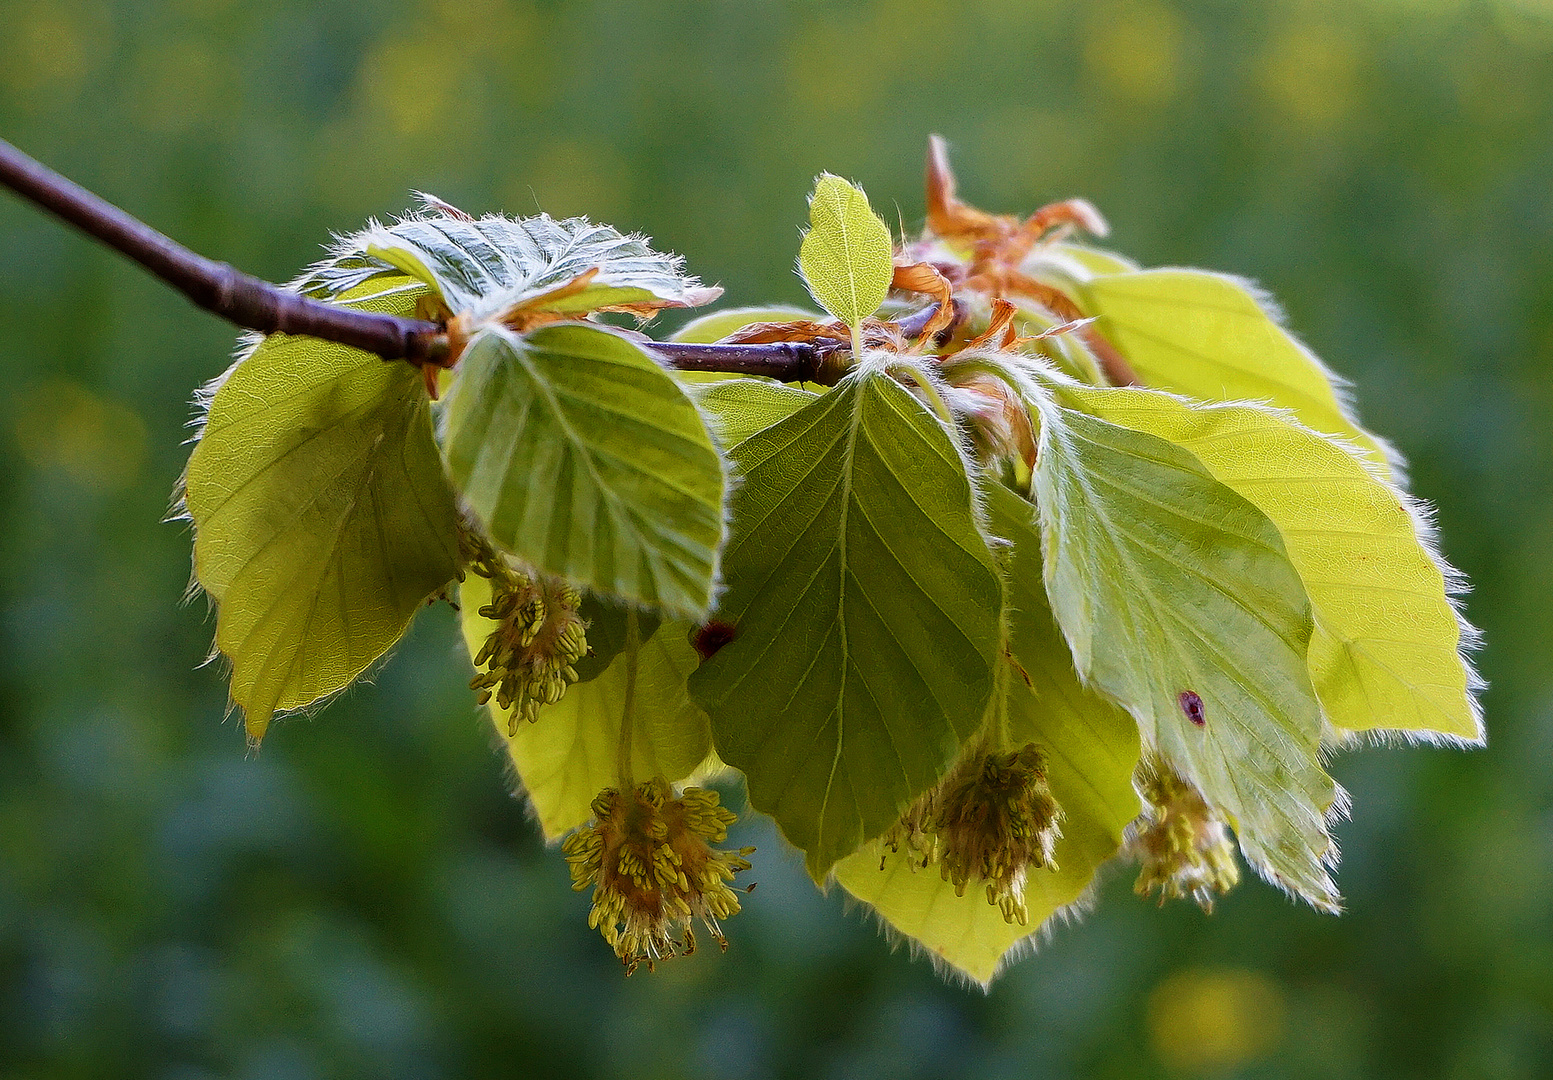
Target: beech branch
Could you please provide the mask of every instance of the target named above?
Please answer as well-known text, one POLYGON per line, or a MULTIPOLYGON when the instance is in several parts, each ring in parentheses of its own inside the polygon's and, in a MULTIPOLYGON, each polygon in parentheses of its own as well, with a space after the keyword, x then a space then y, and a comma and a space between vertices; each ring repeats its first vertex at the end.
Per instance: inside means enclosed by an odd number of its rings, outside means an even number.
POLYGON ((446 350, 446 336, 436 323, 356 310, 313 300, 197 254, 26 155, 6 141, 0 139, 0 181, 20 195, 124 255, 186 296, 194 304, 244 328, 266 333, 305 334, 356 347, 390 360, 425 361, 446 350))
MULTIPOLYGON (((779 342, 752 344, 699 344, 672 342, 650 342, 648 346, 680 370, 761 375, 787 382, 813 382, 831 386, 844 374, 843 359, 850 355, 850 343, 840 338, 813 342, 779 342)), ((939 305, 935 303, 895 323, 903 336, 909 341, 921 336, 937 312, 939 305)), ((960 310, 956 303, 955 317, 947 327, 936 334, 934 344, 943 344, 959 320, 960 310)))
MULTIPOLYGON (((312 299, 199 255, 0 139, 0 183, 140 265, 202 308, 238 326, 263 333, 307 335, 358 348, 388 360, 404 360, 417 365, 443 362, 449 348, 445 328, 435 322, 357 310, 312 299)), ((704 345, 656 341, 645 343, 678 369, 765 376, 788 382, 833 382, 840 376, 846 342, 791 342, 704 345)), ((897 324, 908 339, 919 337, 938 308, 936 303, 897 324)))

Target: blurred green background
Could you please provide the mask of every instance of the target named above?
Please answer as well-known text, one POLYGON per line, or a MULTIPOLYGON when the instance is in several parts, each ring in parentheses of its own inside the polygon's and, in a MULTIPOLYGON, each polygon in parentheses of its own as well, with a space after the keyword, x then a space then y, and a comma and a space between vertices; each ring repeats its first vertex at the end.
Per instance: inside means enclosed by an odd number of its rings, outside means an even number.
POLYGON ((200 668, 213 628, 202 602, 178 605, 189 572, 188 535, 161 520, 182 463, 191 390, 224 367, 234 334, 137 271, 13 200, 0 196, 0 351, 7 376, 0 472, 0 1075, 16 1078, 633 1077, 1545 1077, 1553 1074, 1553 7, 1547 0, 922 0, 816 3, 745 0, 316 0, 0 0, 0 134, 199 250, 280 281, 314 258, 329 233, 407 208, 419 188, 474 211, 582 213, 651 235, 740 303, 803 298, 791 268, 810 179, 823 168, 860 180, 888 218, 918 227, 925 135, 948 136, 969 199, 1008 212, 1082 193, 1111 217, 1116 246, 1150 264, 1198 264, 1258 277, 1283 300, 1298 331, 1357 387, 1366 420, 1410 456, 1416 491, 1438 505, 1446 555, 1473 579, 1468 614, 1483 630, 1490 748, 1473 753, 1401 748, 1344 754, 1333 767, 1353 794, 1354 820, 1339 827, 1348 914, 1323 918, 1253 880, 1206 917, 1186 904, 1159 910, 1133 899, 1126 870, 1107 877, 1094 915, 1060 930, 984 994, 946 985, 833 895, 819 897, 767 826, 750 822, 736 839, 759 844, 758 890, 729 928, 732 946, 626 979, 516 800, 471 698, 451 612, 430 609, 379 676, 312 719, 284 724, 250 757, 215 668, 200 668))

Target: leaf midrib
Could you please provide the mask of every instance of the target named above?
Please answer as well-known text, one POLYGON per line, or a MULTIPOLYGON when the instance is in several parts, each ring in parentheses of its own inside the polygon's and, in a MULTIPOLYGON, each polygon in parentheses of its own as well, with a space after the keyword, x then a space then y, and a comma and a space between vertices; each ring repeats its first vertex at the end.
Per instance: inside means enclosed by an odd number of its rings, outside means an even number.
POLYGON ((818 818, 818 846, 823 852, 829 804, 844 745, 846 692, 852 664, 849 648, 846 614, 846 587, 849 570, 847 559, 847 544, 857 437, 861 428, 864 394, 871 386, 865 378, 859 382, 844 443, 842 477, 839 485, 842 493, 838 524, 837 561, 839 581, 838 588, 838 629, 841 669, 841 678, 835 711, 836 745, 818 818))

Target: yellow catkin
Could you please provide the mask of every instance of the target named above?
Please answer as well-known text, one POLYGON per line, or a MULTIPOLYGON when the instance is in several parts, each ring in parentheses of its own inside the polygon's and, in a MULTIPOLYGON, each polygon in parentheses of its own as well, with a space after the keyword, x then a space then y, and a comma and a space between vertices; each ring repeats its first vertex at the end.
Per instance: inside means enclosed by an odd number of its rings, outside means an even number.
POLYGON ((1132 827, 1128 849, 1140 859, 1140 871, 1134 891, 1144 898, 1158 891, 1161 905, 1167 899, 1192 899, 1210 913, 1216 898, 1233 888, 1239 881, 1239 870, 1229 832, 1223 819, 1206 802, 1201 793, 1158 756, 1149 754, 1139 764, 1133 781, 1147 808, 1132 827))
POLYGON ((728 947, 719 922, 741 910, 736 890, 728 886, 738 872, 749 869, 753 847, 724 852, 710 846, 726 840, 728 828, 738 817, 720 805, 718 792, 693 787, 676 796, 667 781, 657 777, 627 792, 606 788, 593 801, 594 820, 565 839, 563 846, 576 890, 594 888, 588 925, 599 930, 631 973, 644 962, 651 971, 658 961, 692 953, 696 947, 691 921, 699 918, 722 948, 728 947))
POLYGON ((578 676, 574 666, 587 654, 586 627, 578 613, 581 593, 562 580, 530 572, 513 564, 477 538, 468 542, 469 570, 491 581, 491 601, 477 613, 497 624, 473 659, 478 672, 469 684, 483 705, 494 699, 500 709, 509 710, 508 735, 515 735, 520 720, 536 721, 543 706, 557 703, 578 676))
POLYGON ((955 766, 939 785, 922 796, 883 836, 883 845, 889 852, 904 852, 913 870, 937 863, 942 876, 963 896, 973 880, 983 887, 989 904, 999 909, 1007 922, 1026 925, 1029 916, 1022 896, 1030 869, 1057 869, 1052 855, 1060 833, 1061 812, 1047 784, 1044 755, 1033 742, 1016 751, 974 753, 955 766))
POLYGON ((1029 916, 1022 896, 1030 869, 1055 868, 1053 853, 1060 831, 1061 812, 1047 784, 1045 756, 1033 742, 1014 752, 994 752, 976 756, 955 771, 938 790, 934 823, 938 839, 940 871, 962 896, 973 879, 984 885, 988 903, 1000 909, 1006 922, 1025 926, 1029 916))

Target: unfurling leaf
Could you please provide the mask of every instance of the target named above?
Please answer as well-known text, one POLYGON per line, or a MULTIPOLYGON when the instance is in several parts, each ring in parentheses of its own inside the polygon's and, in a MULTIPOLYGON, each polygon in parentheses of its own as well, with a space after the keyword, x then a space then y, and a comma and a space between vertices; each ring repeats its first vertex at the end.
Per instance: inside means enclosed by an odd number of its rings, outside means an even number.
POLYGON ((723 533, 724 469, 707 429, 682 387, 633 341, 602 327, 569 323, 544 327, 524 337, 498 327, 487 328, 469 344, 447 397, 443 441, 448 472, 492 541, 542 572, 572 580, 591 590, 691 617, 701 617, 710 605, 723 533))
POLYGON ((1040 400, 1040 452, 1034 484, 1045 553, 1046 581, 1051 604, 1083 678, 1124 705, 1137 719, 1145 740, 1229 818, 1247 859, 1264 874, 1324 910, 1335 910, 1339 899, 1326 867, 1334 854, 1325 819, 1341 802, 1341 792, 1319 764, 1321 713, 1305 662, 1312 628, 1309 601, 1276 527, 1256 506, 1220 482, 1188 452, 1164 440, 1040 400))
MULTIPOLYGON (((216 386, 185 476, 185 505, 195 531, 195 579, 218 604, 216 646, 232 661, 231 698, 243 708, 250 738, 261 739, 274 712, 303 708, 347 687, 402 636, 415 612, 458 573, 457 511, 432 435, 428 400, 416 369, 317 338, 271 335, 246 354, 216 386)), ((425 289, 401 276, 374 280, 341 297, 340 302, 366 310, 407 314, 425 289)))
POLYGON ((935 961, 985 987, 1024 941, 1031 941, 1050 921, 1082 903, 1099 867, 1117 852, 1127 825, 1140 811, 1131 778, 1140 754, 1137 725, 1122 709, 1081 685, 1048 607, 1042 577, 1040 543, 1030 504, 998 484, 984 485, 991 530, 1013 546, 1003 560, 1012 622, 1011 650, 1021 672, 1005 682, 1008 745, 1033 743, 1045 753, 1048 783, 1064 816, 1051 870, 1031 870, 1022 893, 1028 923, 1007 920, 976 886, 959 895, 937 865, 912 867, 910 851, 889 852, 876 842, 836 865, 836 880, 854 896, 868 903, 891 928, 913 940, 935 961))
POLYGON ((1339 393, 1340 380, 1269 312, 1266 299, 1249 283, 1231 276, 1195 270, 1157 269, 1095 276, 1083 286, 1089 314, 1102 316, 1098 328, 1121 350, 1145 386, 1207 401, 1243 401, 1263 403, 1291 410, 1301 423, 1319 432, 1353 442, 1380 473, 1389 476, 1391 468, 1385 447, 1354 420, 1339 393))
POLYGON ((1388 729, 1438 734, 1473 743, 1482 743, 1481 721, 1473 694, 1478 681, 1461 650, 1470 639, 1448 595, 1456 574, 1434 553, 1424 516, 1410 509, 1410 500, 1341 447, 1280 413, 1245 405, 1195 405, 1164 393, 1072 387, 1060 391, 1065 401, 1107 421, 1163 438, 1188 450, 1219 480, 1255 504, 1277 527, 1312 603, 1315 622, 1309 656, 1310 675, 1327 717, 1336 728, 1353 731, 1388 729))
POLYGON ((337 246, 336 257, 365 262, 372 259, 434 287, 451 314, 467 314, 474 324, 529 303, 544 311, 579 314, 605 309, 650 312, 663 308, 695 307, 715 299, 722 290, 706 287, 683 273, 681 257, 653 251, 643 237, 624 235, 611 227, 576 218, 557 221, 544 214, 518 219, 490 215, 477 220, 435 213, 413 215, 388 226, 374 225, 337 246))
POLYGON ((893 273, 893 243, 887 226, 871 208, 863 191, 834 175, 822 174, 810 199, 811 226, 801 244, 798 267, 812 295, 828 312, 852 328, 855 341, 861 321, 874 313, 885 300, 893 273))
MULTIPOLYGON (((618 786, 620 735, 626 695, 626 657, 618 654, 601 675, 570 687, 558 702, 541 708, 537 721, 513 724, 509 711, 489 705, 494 729, 503 740, 521 785, 548 840, 554 840, 591 818, 590 804, 602 789, 618 786)), ((631 761, 638 776, 661 775, 671 781, 684 781, 705 764, 711 747, 706 715, 686 696, 685 681, 698 660, 687 639, 688 625, 667 622, 640 645, 634 690, 631 761)), ((491 599, 487 580, 470 574, 460 587, 463 633, 472 657, 479 652, 495 624, 478 613, 491 599)))
POLYGON ((965 465, 945 428, 902 386, 881 372, 856 373, 787 418, 738 444, 732 454, 744 478, 734 495, 731 513, 743 524, 725 554, 726 590, 715 615, 737 633, 691 677, 691 691, 711 716, 718 753, 747 776, 751 804, 775 817, 788 839, 805 850, 810 873, 820 881, 834 863, 889 827, 908 803, 938 781, 964 739, 980 726, 999 643, 1000 583, 976 516, 965 465))

